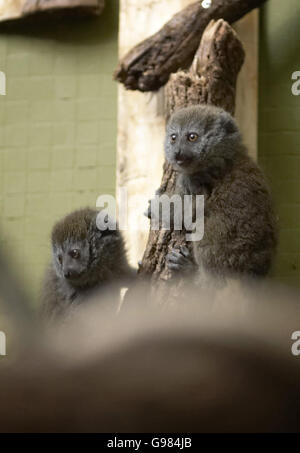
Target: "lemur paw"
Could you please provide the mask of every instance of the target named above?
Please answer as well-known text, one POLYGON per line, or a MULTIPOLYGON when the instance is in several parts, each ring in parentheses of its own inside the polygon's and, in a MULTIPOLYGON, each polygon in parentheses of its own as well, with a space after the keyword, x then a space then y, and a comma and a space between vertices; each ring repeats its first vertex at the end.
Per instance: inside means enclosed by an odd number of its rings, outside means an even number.
POLYGON ((192 272, 196 267, 196 265, 192 256, 189 250, 186 246, 181 246, 179 250, 174 248, 171 251, 166 257, 168 269, 172 271, 192 272))

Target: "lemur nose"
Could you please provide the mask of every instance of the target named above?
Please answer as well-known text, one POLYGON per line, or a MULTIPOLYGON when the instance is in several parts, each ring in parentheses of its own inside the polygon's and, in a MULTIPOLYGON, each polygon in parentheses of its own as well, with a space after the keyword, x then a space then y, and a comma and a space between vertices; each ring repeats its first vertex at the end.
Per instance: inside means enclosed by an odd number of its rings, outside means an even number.
POLYGON ((77 273, 76 272, 71 270, 68 270, 64 272, 64 276, 66 279, 70 279, 76 277, 77 273))
POLYGON ((178 159, 182 158, 182 155, 181 150, 177 151, 175 154, 175 158, 178 159))

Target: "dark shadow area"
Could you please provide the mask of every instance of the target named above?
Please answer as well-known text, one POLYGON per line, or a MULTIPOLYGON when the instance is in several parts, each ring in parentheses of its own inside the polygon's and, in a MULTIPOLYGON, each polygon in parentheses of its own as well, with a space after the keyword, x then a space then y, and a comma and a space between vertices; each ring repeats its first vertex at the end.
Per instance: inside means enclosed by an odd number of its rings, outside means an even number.
POLYGON ((105 8, 100 16, 92 16, 82 9, 71 11, 63 11, 52 13, 43 13, 30 16, 19 21, 4 22, 0 24, 0 35, 22 35, 25 37, 37 37, 40 39, 50 39, 66 43, 79 44, 85 44, 86 41, 91 45, 101 42, 109 41, 114 34, 117 27, 118 17, 119 0, 107 1, 105 8))

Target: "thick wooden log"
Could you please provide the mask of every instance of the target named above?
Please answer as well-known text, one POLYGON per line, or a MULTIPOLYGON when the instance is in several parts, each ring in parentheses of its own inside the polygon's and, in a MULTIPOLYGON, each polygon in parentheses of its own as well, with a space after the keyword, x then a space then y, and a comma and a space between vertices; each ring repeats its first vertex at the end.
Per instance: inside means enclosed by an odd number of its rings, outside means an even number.
POLYGON ((127 89, 145 91, 153 91, 157 90, 167 82, 171 73, 175 72, 180 68, 187 68, 191 63, 197 48, 203 32, 208 23, 213 19, 217 20, 221 18, 230 23, 235 22, 253 9, 262 5, 267 0, 212 0, 210 8, 204 8, 199 0, 188 6, 178 13, 155 34, 143 41, 128 52, 120 62, 114 74, 115 79, 124 84, 127 89))
POLYGON ((39 12, 47 12, 64 9, 83 8, 88 8, 92 12, 96 13, 100 13, 104 7, 104 0, 26 0, 22 12, 24 14, 33 14, 39 12))
POLYGON ((57 12, 60 13, 64 12, 69 13, 81 13, 93 15, 99 15, 102 11, 105 5, 105 0, 0 0, 0 22, 3 22, 27 18, 38 14, 39 16, 43 13, 53 13, 57 12))
MULTIPOLYGON (((199 47, 190 70, 186 72, 181 71, 172 75, 165 89, 167 118, 177 109, 200 103, 209 103, 223 108, 233 115, 235 106, 235 93, 237 77, 244 60, 244 50, 234 30, 225 21, 221 20, 211 21, 205 30, 199 47)), ((183 281, 176 281, 176 284, 172 283, 171 275, 166 266, 165 257, 172 247, 178 248, 182 245, 191 246, 185 239, 186 235, 186 230, 177 231, 162 229, 158 231, 150 230, 148 241, 139 272, 142 277, 149 276, 152 282, 152 289, 160 291, 160 299, 164 305, 173 301, 176 294, 180 294, 180 290, 183 281)), ((165 162, 160 192, 172 195, 176 184, 176 173, 169 164, 165 162)))

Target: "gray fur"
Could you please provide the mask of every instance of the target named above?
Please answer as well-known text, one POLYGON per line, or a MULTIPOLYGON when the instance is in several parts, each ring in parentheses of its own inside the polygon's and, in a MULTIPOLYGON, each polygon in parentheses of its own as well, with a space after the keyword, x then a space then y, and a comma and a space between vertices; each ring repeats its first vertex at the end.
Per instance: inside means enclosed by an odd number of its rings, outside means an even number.
POLYGON ((96 224, 97 211, 89 208, 85 208, 71 213, 55 224, 52 233, 52 262, 46 273, 42 294, 42 301, 43 313, 48 317, 53 317, 66 313, 69 309, 90 298, 95 292, 109 284, 113 283, 113 289, 119 292, 120 288, 125 285, 128 279, 133 273, 127 262, 124 242, 119 230, 111 231, 100 231, 96 224), (75 249, 80 253, 79 257, 74 258, 72 254, 75 249))
MULTIPOLYGON (((177 192, 180 194, 205 195, 205 224, 204 237, 201 241, 193 243, 194 256, 191 261, 195 260, 200 270, 220 276, 239 274, 258 276, 265 276, 270 269, 276 246, 276 223, 269 190, 261 171, 248 155, 242 143, 241 135, 233 118, 222 109, 207 105, 201 105, 186 108, 174 113, 170 120, 166 130, 165 149, 166 158, 179 174, 177 180, 177 192), (192 142, 187 139, 191 133, 199 137, 192 142)), ((169 264, 171 269, 181 268, 182 260, 171 254, 169 264)))

